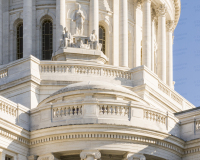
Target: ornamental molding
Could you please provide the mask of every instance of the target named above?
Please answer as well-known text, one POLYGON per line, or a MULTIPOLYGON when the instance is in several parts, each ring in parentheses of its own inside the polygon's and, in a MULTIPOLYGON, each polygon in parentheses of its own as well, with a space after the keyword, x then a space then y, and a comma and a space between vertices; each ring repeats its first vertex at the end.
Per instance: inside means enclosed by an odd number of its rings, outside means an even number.
POLYGON ((53 156, 55 155, 46 155, 38 157, 38 159, 36 160, 58 160, 53 156))
POLYGON ((169 32, 173 32, 174 28, 174 21, 173 20, 169 20, 170 21, 167 21, 166 25, 168 33, 169 32))
POLYGON ((165 16, 167 11, 167 8, 165 4, 160 4, 156 11, 158 16, 165 16))
POLYGON ((151 0, 142 0, 142 4, 145 3, 151 3, 153 1, 151 0))
POLYGON ((39 138, 31 140, 30 146, 33 147, 40 145, 42 145, 54 142, 54 143, 62 141, 63 143, 63 141, 79 140, 99 140, 97 139, 106 140, 110 140, 119 141, 117 140, 124 141, 130 143, 139 143, 158 146, 160 149, 160 147, 168 149, 172 152, 175 152, 180 155, 184 154, 184 149, 174 144, 161 140, 153 138, 136 135, 115 133, 71 133, 69 134, 65 134, 53 135, 39 138))
POLYGON ((101 153, 97 150, 83 150, 80 154, 80 158, 83 160, 84 160, 88 157, 86 156, 92 156, 96 159, 100 159, 101 157, 101 153))
POLYGON ((135 159, 142 160, 146 160, 146 157, 142 154, 128 153, 123 157, 126 157, 122 160, 131 160, 135 159))

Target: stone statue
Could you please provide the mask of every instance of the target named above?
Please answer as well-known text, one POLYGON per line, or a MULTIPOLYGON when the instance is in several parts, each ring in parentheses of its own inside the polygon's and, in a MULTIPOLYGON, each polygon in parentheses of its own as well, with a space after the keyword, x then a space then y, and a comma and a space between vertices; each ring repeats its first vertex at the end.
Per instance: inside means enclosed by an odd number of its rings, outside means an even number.
POLYGON ((76 34, 79 35, 83 35, 83 24, 85 20, 85 17, 82 10, 81 11, 81 6, 78 2, 77 5, 77 7, 73 17, 72 21, 76 22, 76 34))
POLYGON ((71 34, 65 26, 63 33, 63 36, 61 40, 60 41, 60 48, 65 48, 73 46, 72 45, 72 40, 73 42, 72 37, 72 35, 71 34))
POLYGON ((97 39, 97 35, 95 34, 95 30, 93 30, 91 35, 90 36, 90 43, 91 49, 97 49, 97 43, 98 43, 97 39))
POLYGON ((71 47, 72 43, 72 35, 71 34, 65 26, 64 31, 63 37, 65 44, 65 49, 67 47, 71 47))

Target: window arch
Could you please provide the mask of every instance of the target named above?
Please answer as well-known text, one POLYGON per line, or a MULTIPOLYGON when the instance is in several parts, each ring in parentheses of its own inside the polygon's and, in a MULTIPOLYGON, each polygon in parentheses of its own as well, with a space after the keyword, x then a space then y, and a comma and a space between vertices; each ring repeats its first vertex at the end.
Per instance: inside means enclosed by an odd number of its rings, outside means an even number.
POLYGON ((53 24, 51 20, 44 20, 42 24, 42 60, 50 60, 52 56, 53 48, 53 24))
POLYGON ((106 35, 105 28, 104 27, 100 25, 99 28, 99 43, 103 44, 102 45, 102 51, 105 55, 106 45, 106 41, 105 43, 106 39, 106 35))
POLYGON ((23 23, 19 23, 17 27, 17 52, 16 59, 20 59, 23 58, 23 23))

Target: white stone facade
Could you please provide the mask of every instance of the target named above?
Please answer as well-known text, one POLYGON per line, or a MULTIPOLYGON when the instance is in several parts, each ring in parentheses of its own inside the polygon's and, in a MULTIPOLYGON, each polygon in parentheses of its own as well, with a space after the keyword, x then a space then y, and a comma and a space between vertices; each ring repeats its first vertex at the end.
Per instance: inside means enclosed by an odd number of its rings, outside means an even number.
POLYGON ((108 160, 112 159, 119 160, 197 160, 200 153, 199 144, 200 115, 193 105, 174 91, 173 72, 173 32, 178 22, 180 14, 180 0, 174 0, 62 0, 0 0, 0 115, 0 160, 66 160, 70 159, 77 160, 108 160), (43 60, 44 53, 43 24, 46 20, 52 22, 52 42, 52 55, 51 60, 43 60), (16 59, 19 47, 19 36, 17 26, 23 22, 23 57, 16 59), (102 39, 99 26, 103 27, 105 31, 102 39))

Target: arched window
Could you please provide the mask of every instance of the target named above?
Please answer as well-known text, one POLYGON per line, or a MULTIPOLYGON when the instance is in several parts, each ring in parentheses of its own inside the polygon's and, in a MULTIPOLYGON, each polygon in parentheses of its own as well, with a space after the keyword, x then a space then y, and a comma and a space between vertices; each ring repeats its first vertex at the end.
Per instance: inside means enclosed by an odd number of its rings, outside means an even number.
POLYGON ((45 60, 50 60, 52 56, 53 48, 53 25, 51 21, 49 20, 45 20, 42 25, 42 59, 45 60))
POLYGON ((106 46, 105 43, 106 45, 105 41, 106 39, 105 35, 106 37, 105 33, 106 35, 105 30, 105 28, 103 26, 99 26, 99 43, 103 44, 102 45, 102 51, 105 55, 105 50, 106 46))
POLYGON ((17 29, 17 54, 16 58, 18 59, 23 58, 23 23, 19 23, 21 24, 18 24, 17 29))

